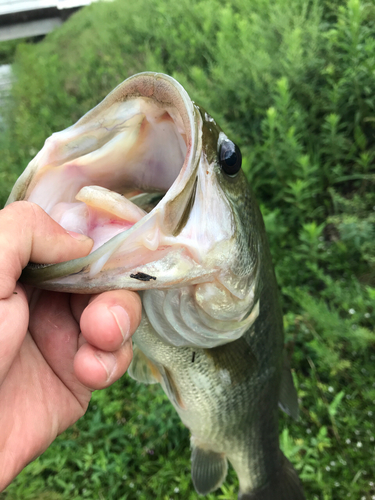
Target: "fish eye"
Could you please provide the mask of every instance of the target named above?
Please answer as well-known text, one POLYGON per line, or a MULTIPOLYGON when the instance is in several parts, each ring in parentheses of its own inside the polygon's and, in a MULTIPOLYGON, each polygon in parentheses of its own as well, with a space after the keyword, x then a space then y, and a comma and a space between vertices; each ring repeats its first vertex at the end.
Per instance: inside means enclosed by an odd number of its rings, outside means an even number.
POLYGON ((221 167, 225 174, 229 176, 233 176, 237 174, 241 168, 242 162, 242 156, 240 150, 236 144, 229 140, 224 140, 221 145, 219 152, 219 162, 221 167))

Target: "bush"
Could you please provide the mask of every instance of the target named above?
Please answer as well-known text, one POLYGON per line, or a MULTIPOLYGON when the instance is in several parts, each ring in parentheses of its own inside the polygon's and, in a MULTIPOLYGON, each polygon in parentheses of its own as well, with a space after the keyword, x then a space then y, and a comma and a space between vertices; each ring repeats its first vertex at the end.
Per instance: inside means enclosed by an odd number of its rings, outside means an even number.
MULTIPOLYGON (((301 419, 297 424, 283 418, 281 424, 281 443, 300 473, 309 499, 371 498, 375 493, 373 471, 375 388, 371 377, 374 361, 375 237, 374 143, 375 121, 375 7, 363 1, 239 0, 223 3, 218 0, 132 0, 89 5, 37 45, 19 45, 14 64, 16 79, 11 106, 6 110, 7 127, 2 136, 1 195, 4 202, 14 181, 50 134, 73 123, 126 77, 145 70, 166 72, 181 81, 193 99, 206 108, 243 149, 244 168, 260 202, 266 224, 283 299, 285 328, 301 404, 301 419)), ((63 435, 41 458, 29 466, 9 488, 3 498, 40 498, 44 489, 58 498, 196 498, 189 479, 189 453, 187 435, 160 392, 141 387, 125 380, 104 393, 95 393, 87 418, 63 435)), ((236 479, 233 474, 220 493, 208 498, 236 499, 236 479)))

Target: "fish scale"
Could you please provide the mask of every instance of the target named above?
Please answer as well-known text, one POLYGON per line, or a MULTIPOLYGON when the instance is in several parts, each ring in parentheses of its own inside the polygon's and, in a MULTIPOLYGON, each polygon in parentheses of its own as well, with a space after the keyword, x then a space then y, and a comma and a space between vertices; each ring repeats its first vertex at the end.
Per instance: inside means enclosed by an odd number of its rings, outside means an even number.
POLYGON ((72 293, 98 293, 115 288, 140 291, 143 305, 142 321, 134 336, 134 356, 128 373, 141 383, 160 383, 184 423, 191 431, 193 485, 198 493, 206 494, 217 489, 225 480, 229 460, 239 477, 239 500, 304 500, 303 490, 295 470, 279 449, 278 424, 278 405, 294 418, 298 417, 298 402, 289 367, 285 360, 282 317, 275 278, 262 217, 254 196, 241 168, 241 152, 207 112, 192 101, 181 85, 169 76, 156 73, 142 73, 126 80, 74 125, 52 136, 17 181, 8 201, 30 200, 38 204, 67 230, 89 232, 94 240, 93 250, 85 257, 59 264, 28 266, 21 277, 24 282, 41 288, 72 293))

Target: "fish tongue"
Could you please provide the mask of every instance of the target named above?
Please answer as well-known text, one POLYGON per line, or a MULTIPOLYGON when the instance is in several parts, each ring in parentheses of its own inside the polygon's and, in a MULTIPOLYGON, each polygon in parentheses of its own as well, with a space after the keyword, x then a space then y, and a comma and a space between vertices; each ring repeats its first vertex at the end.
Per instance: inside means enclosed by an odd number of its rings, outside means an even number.
POLYGON ((86 205, 88 210, 88 216, 87 235, 91 237, 94 241, 93 251, 121 232, 126 231, 141 219, 147 213, 120 194, 98 186, 86 186, 80 190, 75 198, 86 205))
POLYGON ((52 218, 67 230, 85 234, 94 240, 92 252, 116 235, 127 230, 143 218, 146 212, 124 197, 117 193, 98 186, 86 186, 80 190, 76 196, 77 202, 69 203, 62 202, 55 205, 50 214, 52 218))
POLYGON ((118 218, 128 222, 133 225, 143 218, 146 212, 126 198, 118 193, 99 186, 85 186, 75 196, 76 200, 80 201, 91 207, 103 210, 118 218))

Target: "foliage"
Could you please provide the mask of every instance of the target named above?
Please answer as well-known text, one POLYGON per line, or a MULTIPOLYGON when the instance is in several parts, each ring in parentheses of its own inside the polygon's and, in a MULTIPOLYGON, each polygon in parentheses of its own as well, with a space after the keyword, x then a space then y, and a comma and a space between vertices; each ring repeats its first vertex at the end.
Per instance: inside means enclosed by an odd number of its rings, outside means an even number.
MULTIPOLYGON (((16 178, 50 134, 71 124, 97 103, 120 81, 141 70, 163 71, 177 78, 195 100, 206 108, 243 149, 244 168, 260 202, 270 242, 283 299, 285 331, 300 399, 301 417, 297 424, 282 416, 280 427, 282 447, 300 472, 309 500, 368 499, 375 497, 374 444, 375 385, 371 377, 375 358, 374 311, 375 291, 375 191, 374 187, 375 123, 375 6, 362 0, 272 0, 232 0, 226 3, 215 0, 119 0, 88 6, 37 45, 19 45, 14 64, 16 79, 11 106, 4 110, 7 126, 1 136, 0 195, 3 202, 16 178)), ((158 388, 140 387, 126 378, 105 392, 95 393, 87 416, 73 428, 66 432, 41 458, 29 465, 1 498, 11 499, 158 498, 196 498, 189 479, 189 437, 158 388)), ((233 472, 220 493, 208 497, 235 500, 237 485, 233 472)))
POLYGON ((25 43, 28 39, 22 38, 24 39, 18 39, 6 41, 0 43, 0 64, 8 64, 12 63, 18 46, 22 43, 25 43))

